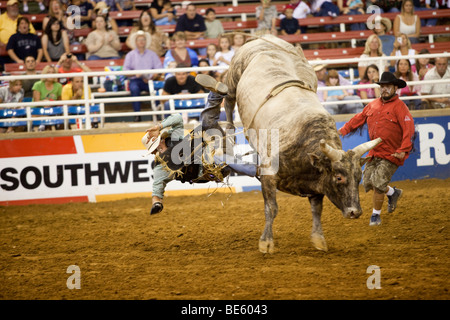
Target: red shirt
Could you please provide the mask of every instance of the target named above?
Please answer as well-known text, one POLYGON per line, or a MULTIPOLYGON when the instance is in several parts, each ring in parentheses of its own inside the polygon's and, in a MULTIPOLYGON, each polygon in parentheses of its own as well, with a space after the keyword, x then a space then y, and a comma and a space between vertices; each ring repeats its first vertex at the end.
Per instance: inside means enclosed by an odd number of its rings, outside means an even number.
POLYGON ((386 159, 399 166, 403 165, 404 161, 407 159, 412 148, 412 140, 415 132, 414 121, 406 105, 396 96, 386 102, 379 98, 374 100, 365 107, 362 112, 358 113, 343 126, 340 131, 343 136, 355 130, 367 122, 369 135, 371 140, 375 139, 379 137, 383 140, 378 146, 369 151, 368 157, 377 157, 386 159), (391 154, 405 152, 405 156, 402 160, 392 156, 391 154))

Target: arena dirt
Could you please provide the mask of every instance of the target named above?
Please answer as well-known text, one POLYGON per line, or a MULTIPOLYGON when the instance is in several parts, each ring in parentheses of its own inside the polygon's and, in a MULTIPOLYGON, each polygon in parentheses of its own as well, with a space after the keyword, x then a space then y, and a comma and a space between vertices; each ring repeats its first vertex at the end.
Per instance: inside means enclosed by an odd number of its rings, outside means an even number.
POLYGON ((386 201, 383 208, 381 227, 369 227, 372 193, 365 194, 361 188, 361 202, 364 212, 360 219, 347 221, 328 199, 324 203, 323 226, 329 249, 327 253, 318 251, 310 245, 311 217, 307 198, 296 197, 278 192, 279 213, 273 225, 277 251, 272 255, 263 255, 258 250, 258 241, 264 225, 263 200, 260 192, 250 192, 231 195, 215 193, 209 196, 176 197, 166 198, 164 212, 153 216, 149 215, 150 199, 138 198, 112 202, 57 205, 33 205, 0 208, 0 284, 0 299, 159 299, 163 300, 240 299, 449 299, 449 231, 449 180, 433 180, 400 181, 393 184, 404 189, 404 194, 395 213, 386 214, 386 201), (81 274, 81 289, 68 289, 66 282, 70 274, 65 272, 70 265, 79 266, 81 274), (367 280, 372 274, 366 271, 372 264, 380 267, 380 289, 368 289, 367 280))

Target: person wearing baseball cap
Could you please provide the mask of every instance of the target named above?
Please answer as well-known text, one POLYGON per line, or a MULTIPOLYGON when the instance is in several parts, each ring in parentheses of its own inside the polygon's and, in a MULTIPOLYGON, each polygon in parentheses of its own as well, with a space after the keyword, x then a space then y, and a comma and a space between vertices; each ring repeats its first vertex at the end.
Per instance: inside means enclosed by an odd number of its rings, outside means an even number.
MULTIPOLYGON (((7 3, 6 11, 0 15, 0 45, 6 45, 8 42, 10 37, 17 32, 17 19, 22 16, 19 13, 19 0, 9 0, 7 3)), ((30 22, 29 27, 29 33, 35 34, 36 32, 32 24, 30 22)))
POLYGON ((397 78, 391 72, 384 72, 377 83, 380 87, 380 97, 369 103, 365 108, 346 123, 339 131, 340 136, 344 136, 355 131, 367 123, 370 140, 378 138, 382 139, 381 143, 369 152, 366 165, 363 174, 363 185, 366 192, 373 189, 373 211, 369 225, 374 226, 382 224, 380 216, 385 194, 388 199, 388 213, 392 213, 396 209, 398 199, 402 196, 403 190, 389 186, 390 181, 399 166, 403 165, 412 149, 415 135, 414 120, 405 103, 398 98, 397 89, 406 87, 406 82, 397 78))

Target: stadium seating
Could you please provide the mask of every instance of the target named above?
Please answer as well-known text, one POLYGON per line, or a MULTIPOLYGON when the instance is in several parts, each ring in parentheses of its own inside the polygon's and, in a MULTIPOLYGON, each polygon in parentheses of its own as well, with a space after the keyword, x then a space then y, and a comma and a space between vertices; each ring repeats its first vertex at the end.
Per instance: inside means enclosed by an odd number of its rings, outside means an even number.
MULTIPOLYGON (((17 118, 26 117, 26 109, 22 108, 18 109, 0 109, 0 119, 17 118)), ((27 125, 26 121, 13 121, 9 122, 0 122, 0 127, 5 128, 10 127, 25 126, 27 125)))

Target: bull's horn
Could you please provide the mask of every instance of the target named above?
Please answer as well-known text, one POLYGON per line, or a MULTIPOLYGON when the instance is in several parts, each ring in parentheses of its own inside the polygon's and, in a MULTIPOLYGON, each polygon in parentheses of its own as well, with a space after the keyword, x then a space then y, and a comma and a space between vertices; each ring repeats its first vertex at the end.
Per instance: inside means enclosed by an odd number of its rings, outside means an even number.
POLYGON ((333 162, 338 161, 340 161, 342 157, 342 153, 339 152, 339 150, 335 149, 326 143, 324 139, 321 139, 320 142, 320 148, 323 153, 333 162))
POLYGON ((354 153, 355 153, 357 157, 360 157, 370 150, 377 146, 382 140, 381 138, 377 138, 377 139, 372 140, 359 145, 352 149, 354 153))

